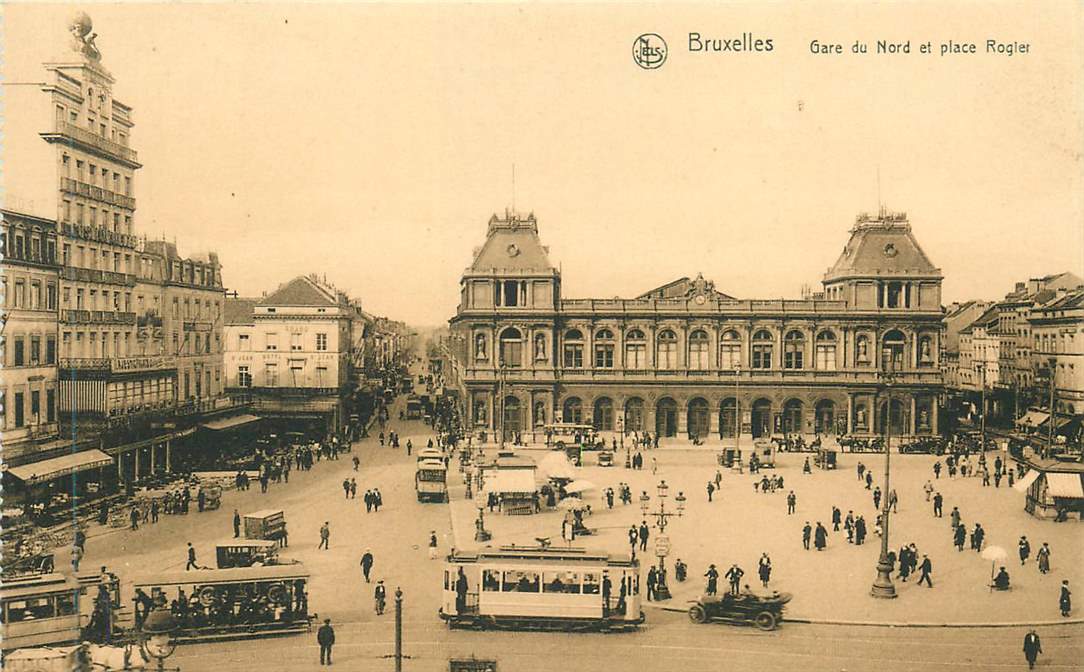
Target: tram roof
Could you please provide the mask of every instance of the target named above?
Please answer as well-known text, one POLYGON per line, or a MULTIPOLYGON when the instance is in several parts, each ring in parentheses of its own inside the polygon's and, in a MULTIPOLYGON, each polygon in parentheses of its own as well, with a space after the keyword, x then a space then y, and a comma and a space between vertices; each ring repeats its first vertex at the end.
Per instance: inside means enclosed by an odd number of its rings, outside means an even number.
POLYGON ((36 595, 75 591, 80 590, 81 586, 79 582, 60 573, 51 573, 22 578, 4 579, 3 584, 0 588, 0 598, 7 600, 36 595))
POLYGON ((435 470, 446 471, 446 468, 442 460, 426 459, 418 461, 417 466, 417 470, 435 470))
POLYGON ((270 565, 258 567, 230 568, 226 569, 204 569, 192 571, 178 571, 161 574, 155 578, 136 581, 134 587, 145 587, 150 586, 207 584, 300 579, 308 579, 310 575, 301 563, 270 565))
POLYGON ((455 550, 449 560, 473 562, 491 560, 571 561, 580 562, 605 562, 611 565, 622 566, 631 566, 639 564, 627 555, 619 554, 615 555, 602 550, 577 547, 549 547, 508 545, 495 548, 490 547, 474 550, 455 550))

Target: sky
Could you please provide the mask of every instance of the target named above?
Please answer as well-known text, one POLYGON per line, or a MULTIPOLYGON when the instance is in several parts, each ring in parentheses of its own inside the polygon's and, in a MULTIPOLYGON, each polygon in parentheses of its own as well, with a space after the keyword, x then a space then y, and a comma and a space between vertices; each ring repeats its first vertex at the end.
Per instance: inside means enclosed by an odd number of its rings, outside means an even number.
MULTIPOLYGON (((299 274, 318 272, 362 302, 366 310, 418 325, 443 324, 456 310, 459 277, 483 241, 489 216, 508 207, 535 214, 568 298, 634 296, 675 278, 703 273, 722 291, 741 298, 798 298, 803 284, 815 287, 843 249, 856 214, 885 207, 908 213, 918 242, 944 274, 944 302, 1003 296, 1017 280, 1068 270, 1084 276, 1084 9, 1080 3, 776 3, 674 5, 492 4, 457 5, 289 4, 54 5, 8 4, 2 8, 5 82, 42 81, 42 62, 67 59, 67 21, 76 8, 88 12, 118 99, 135 108, 132 144, 144 165, 136 177, 137 232, 178 240, 182 254, 217 250, 228 290, 256 296, 299 274), (689 52, 690 33, 733 39, 745 32, 774 41, 771 53, 689 52), (666 38, 670 54, 661 68, 644 71, 632 59, 633 38, 650 31, 666 38), (852 42, 910 41, 912 54, 850 54, 852 42), (987 38, 1029 43, 1028 54, 984 54, 987 38), (975 42, 979 53, 939 56, 940 42, 975 42), (843 45, 844 54, 811 54, 812 39, 843 45), (917 53, 928 39, 935 54, 917 53)), ((13 86, 5 86, 5 134, 36 133, 51 119, 26 118, 29 108, 11 105, 13 86)), ((4 149, 5 182, 16 183, 21 157, 4 149)), ((21 197, 8 189, 9 206, 21 197)))

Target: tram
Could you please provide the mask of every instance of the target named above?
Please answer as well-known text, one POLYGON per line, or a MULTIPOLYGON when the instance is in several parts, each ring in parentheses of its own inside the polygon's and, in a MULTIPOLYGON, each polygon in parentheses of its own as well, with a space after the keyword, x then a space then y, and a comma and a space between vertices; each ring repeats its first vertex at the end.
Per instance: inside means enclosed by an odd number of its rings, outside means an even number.
POLYGON ((78 597, 83 587, 77 579, 58 573, 5 580, 0 588, 0 643, 3 651, 21 648, 45 645, 59 645, 79 641, 87 619, 80 613, 78 597))
POLYGON ((579 548, 565 548, 502 546, 471 551, 454 551, 446 560, 440 616, 452 627, 459 627, 578 631, 619 631, 636 629, 644 620, 639 593, 639 562, 626 555, 615 555, 579 548))
POLYGON ((203 641, 309 631, 314 616, 309 614, 307 600, 308 572, 299 564, 274 565, 173 572, 150 580, 135 583, 134 588, 143 590, 154 602, 170 608, 179 625, 178 641, 203 641))
POLYGON ((443 502, 447 500, 446 466, 442 458, 435 459, 422 459, 417 462, 416 477, 416 486, 417 498, 419 502, 428 501, 443 502))

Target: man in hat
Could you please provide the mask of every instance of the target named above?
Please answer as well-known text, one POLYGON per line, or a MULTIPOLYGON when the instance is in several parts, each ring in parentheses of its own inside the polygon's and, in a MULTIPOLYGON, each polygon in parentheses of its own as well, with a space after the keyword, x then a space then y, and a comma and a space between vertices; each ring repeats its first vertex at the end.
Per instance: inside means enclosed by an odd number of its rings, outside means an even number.
POLYGON ((332 665, 332 647, 335 642, 335 634, 330 619, 325 619, 323 625, 318 629, 317 640, 320 647, 320 665, 332 665))
POLYGON ((1062 617, 1068 617, 1071 612, 1071 593, 1068 580, 1063 580, 1061 586, 1060 590, 1059 605, 1062 617))
POLYGON ((383 584, 383 580, 379 580, 374 590, 375 611, 377 615, 382 615, 384 611, 386 596, 386 590, 383 584))
POLYGON ((360 563, 366 583, 370 583, 370 572, 374 563, 374 557, 369 548, 366 548, 362 557, 360 563))
POLYGON ((1042 653, 1040 638, 1034 629, 1028 632, 1025 636, 1023 644, 1023 650, 1030 669, 1034 669, 1038 654, 1042 653))
POLYGON ((1021 537, 1018 543, 1018 548, 1020 560, 1022 566, 1026 564, 1026 562, 1030 555, 1030 544, 1026 536, 1021 536, 1021 537))
POLYGON ((729 579, 730 589, 730 594, 736 596, 740 594, 740 582, 745 572, 736 564, 733 564, 731 568, 727 571, 725 576, 729 579))
POLYGON ((703 575, 708 579, 705 593, 712 596, 717 594, 717 582, 719 575, 715 564, 710 564, 708 571, 703 575))
POLYGON ((317 549, 329 550, 329 539, 330 533, 329 522, 326 520, 320 529, 320 542, 317 549))
POLYGON ((432 560, 437 558, 438 544, 438 540, 435 531, 431 531, 428 545, 429 551, 429 558, 432 560))

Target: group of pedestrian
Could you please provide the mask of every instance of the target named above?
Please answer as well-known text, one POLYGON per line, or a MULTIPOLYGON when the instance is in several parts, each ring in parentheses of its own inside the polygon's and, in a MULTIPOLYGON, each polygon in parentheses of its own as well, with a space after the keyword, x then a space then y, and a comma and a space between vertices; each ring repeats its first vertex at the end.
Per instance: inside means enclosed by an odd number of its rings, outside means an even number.
POLYGON ((374 513, 379 511, 379 509, 383 504, 382 496, 378 488, 372 488, 374 489, 367 490, 363 498, 367 513, 373 512, 374 513))
POLYGON ((765 475, 760 479, 754 479, 753 484, 754 492, 758 491, 765 494, 769 493, 773 493, 778 490, 782 490, 784 486, 784 478, 780 475, 770 477, 765 475))

